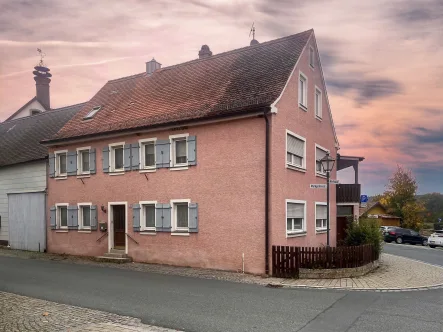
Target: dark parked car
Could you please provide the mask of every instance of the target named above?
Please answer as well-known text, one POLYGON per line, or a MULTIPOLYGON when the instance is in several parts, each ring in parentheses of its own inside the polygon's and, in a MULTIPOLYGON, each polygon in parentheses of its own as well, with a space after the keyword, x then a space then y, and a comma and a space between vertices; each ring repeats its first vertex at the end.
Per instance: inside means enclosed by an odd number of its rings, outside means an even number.
POLYGON ((401 228, 391 228, 386 232, 384 234, 384 241, 389 243, 393 241, 399 244, 405 243, 416 244, 420 244, 424 246, 428 245, 428 240, 426 237, 422 236, 417 232, 413 230, 401 228))

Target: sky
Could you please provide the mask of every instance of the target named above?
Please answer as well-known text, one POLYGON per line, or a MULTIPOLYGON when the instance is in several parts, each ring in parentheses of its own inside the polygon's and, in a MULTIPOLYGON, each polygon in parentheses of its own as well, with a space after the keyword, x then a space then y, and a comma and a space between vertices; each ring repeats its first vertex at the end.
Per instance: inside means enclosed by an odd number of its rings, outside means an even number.
MULTIPOLYGON (((32 70, 39 60, 36 49, 40 48, 46 53, 45 62, 53 75, 51 86, 51 107, 55 108, 89 100, 108 80, 143 72, 147 61, 154 58, 164 66, 172 65, 197 58, 201 44, 208 44, 214 54, 249 45, 249 34, 252 21, 256 28, 256 39, 262 42, 282 37, 313 28, 316 36, 332 111, 342 155, 364 156, 359 173, 363 194, 371 195, 383 192, 388 179, 398 164, 412 170, 418 181, 419 193, 436 192, 443 193, 443 0, 376 0, 366 1, 344 0, 122 0, 15 0, 0 0, 0 121, 4 120, 34 96, 35 92, 32 70)), ((338 172, 341 183, 353 183, 353 169, 338 172)))

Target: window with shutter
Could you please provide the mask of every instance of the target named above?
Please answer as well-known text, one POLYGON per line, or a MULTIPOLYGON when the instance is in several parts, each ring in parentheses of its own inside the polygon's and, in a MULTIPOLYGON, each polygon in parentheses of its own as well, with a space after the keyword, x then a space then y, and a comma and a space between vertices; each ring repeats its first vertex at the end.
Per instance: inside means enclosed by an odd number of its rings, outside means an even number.
POLYGON ((287 200, 286 204, 287 208, 286 228, 287 234, 291 234, 305 232, 306 226, 305 228, 306 203, 305 201, 301 201, 287 200))
POLYGON ((78 161, 77 159, 78 168, 78 172, 76 172, 80 175, 85 174, 90 174, 91 167, 90 166, 90 147, 83 147, 77 149, 77 155, 78 161))
POLYGON ((172 209, 172 225, 173 231, 184 231, 189 232, 189 209, 190 199, 184 199, 182 200, 175 200, 171 201, 172 209))
POLYGON ((140 143, 141 169, 155 169, 156 167, 156 154, 155 147, 156 141, 155 137, 150 139, 144 139, 139 141, 140 143))
POLYGON ((62 150, 64 151, 56 151, 55 154, 55 176, 58 177, 63 177, 67 176, 67 155, 68 151, 66 150, 62 150))
POLYGON ((171 152, 172 156, 171 160, 172 164, 172 167, 187 167, 188 165, 188 144, 187 139, 188 135, 186 134, 182 134, 184 135, 172 135, 170 136, 171 144, 171 152))
POLYGON ((91 203, 82 203, 80 204, 79 205, 79 211, 78 220, 79 218, 78 224, 80 229, 91 229, 91 203))
POLYGON ((109 145, 110 153, 110 171, 113 172, 123 172, 125 163, 124 162, 124 149, 125 145, 124 142, 122 143, 117 143, 111 144, 109 145))
POLYGON ((155 201, 141 201, 140 204, 140 230, 143 231, 156 231, 156 206, 157 202, 155 201))
POLYGON ((287 133, 287 164, 294 167, 301 168, 305 169, 306 165, 305 164, 305 160, 306 142, 304 138, 294 135, 296 134, 287 133))
POLYGON ((316 144, 315 158, 316 160, 316 170, 317 174, 324 175, 326 174, 323 169, 322 164, 320 160, 325 157, 328 151, 328 150, 323 148, 316 144))
POLYGON ((316 230, 319 231, 326 230, 327 228, 327 208, 326 203, 316 203, 316 230))
POLYGON ((68 208, 69 204, 65 203, 59 203, 61 204, 56 204, 56 228, 63 229, 67 229, 68 227, 68 208))

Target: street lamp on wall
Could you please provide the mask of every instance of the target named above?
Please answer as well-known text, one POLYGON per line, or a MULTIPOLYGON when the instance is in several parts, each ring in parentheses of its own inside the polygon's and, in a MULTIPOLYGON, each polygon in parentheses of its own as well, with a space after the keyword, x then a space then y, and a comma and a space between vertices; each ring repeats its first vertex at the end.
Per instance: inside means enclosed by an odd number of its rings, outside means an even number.
POLYGON ((333 168, 335 163, 335 159, 330 156, 328 151, 325 156, 321 159, 319 160, 321 163, 323 169, 326 174, 327 184, 327 237, 327 245, 329 248, 330 242, 330 237, 329 233, 330 229, 330 222, 329 203, 330 199, 329 195, 330 177, 330 172, 331 172, 333 168))

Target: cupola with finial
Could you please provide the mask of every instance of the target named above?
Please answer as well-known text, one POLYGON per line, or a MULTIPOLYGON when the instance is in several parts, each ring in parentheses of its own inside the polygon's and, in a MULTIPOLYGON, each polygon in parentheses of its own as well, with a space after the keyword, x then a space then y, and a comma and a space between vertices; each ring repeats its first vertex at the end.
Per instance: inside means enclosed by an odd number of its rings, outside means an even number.
POLYGON ((201 50, 199 52, 199 59, 206 58, 212 56, 212 51, 210 51, 210 49, 208 45, 202 45, 201 50))
POLYGON ((255 39, 255 30, 254 23, 253 23, 251 28, 249 36, 251 36, 252 33, 253 38, 250 43, 250 46, 256 45, 260 43, 255 39))

